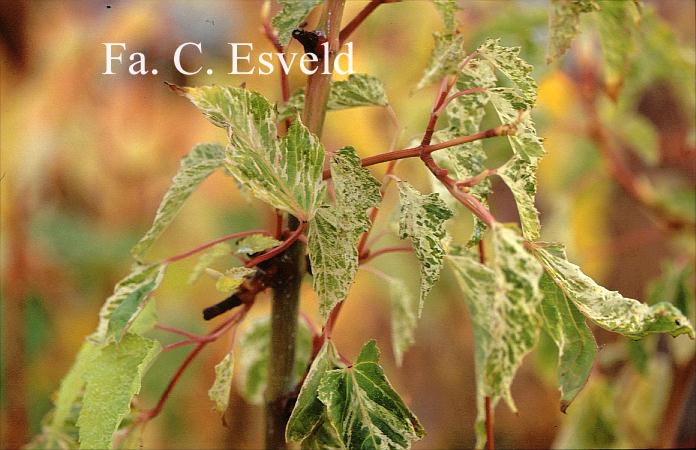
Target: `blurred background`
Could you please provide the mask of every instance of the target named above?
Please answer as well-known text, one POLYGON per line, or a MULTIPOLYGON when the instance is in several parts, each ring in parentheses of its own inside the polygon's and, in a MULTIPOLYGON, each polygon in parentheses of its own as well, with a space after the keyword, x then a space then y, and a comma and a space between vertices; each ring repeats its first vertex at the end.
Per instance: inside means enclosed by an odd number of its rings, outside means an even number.
MULTIPOLYGON (((94 330, 100 305, 131 264, 129 249, 147 229, 180 159, 195 143, 226 140, 223 132, 208 123, 189 102, 169 91, 163 81, 184 85, 246 85, 277 101, 280 96, 278 76, 230 76, 230 42, 253 42, 255 53, 274 50, 261 31, 261 2, 224 0, 180 1, 0 1, 0 70, 2 322, 0 409, 2 447, 15 448, 39 433, 54 394, 86 335, 94 330), (104 75, 104 42, 125 42, 129 51, 143 52, 158 75, 131 76, 123 65, 116 75, 104 75), (183 76, 173 69, 172 55, 179 43, 202 42, 204 55, 186 61, 214 69, 214 75, 183 76)), ((541 163, 537 204, 541 212, 543 240, 566 242, 570 258, 604 286, 645 301, 675 301, 694 319, 694 228, 674 221, 694 224, 696 159, 694 124, 694 1, 682 0, 646 1, 637 50, 617 98, 600 91, 602 58, 591 31, 583 34, 560 64, 546 65, 547 5, 545 1, 461 1, 460 28, 472 51, 487 37, 500 37, 504 45, 522 46, 523 57, 533 65, 539 85, 539 106, 533 113, 548 153, 541 163), (660 201, 648 208, 617 182, 606 152, 587 130, 588 95, 623 164, 640 186, 648 186, 660 201)), ((513 415, 502 403, 496 413, 496 441, 499 447, 660 447, 673 441, 694 445, 693 420, 694 343, 685 338, 654 337, 637 343, 595 329, 601 351, 589 384, 565 417, 559 410, 553 342, 543 335, 538 349, 526 359, 512 386, 519 413, 513 415)), ((339 348, 352 359, 366 340, 375 336, 383 350, 385 371, 429 433, 415 448, 431 449, 472 447, 476 411, 471 329, 465 305, 450 273, 446 271, 426 304, 415 344, 397 369, 390 348, 389 295, 379 278, 361 270, 334 333, 339 348)), ((432 50, 432 32, 443 28, 439 17, 428 1, 409 1, 381 6, 353 35, 355 72, 372 74, 383 80, 403 130, 396 130, 383 108, 364 108, 328 113, 323 142, 329 150, 352 144, 363 156, 384 152, 398 132, 398 147, 405 146, 424 129, 436 87, 414 91, 432 50)), ((262 444, 262 410, 233 393, 234 412, 224 425, 206 395, 214 377, 213 367, 225 353, 225 341, 207 347, 176 387, 163 413, 145 428, 144 448, 259 448, 262 444)), ((269 227, 273 211, 241 195, 231 178, 215 174, 194 194, 150 254, 153 261, 225 234, 254 227, 269 227)), ((173 265, 155 296, 160 322, 203 334, 213 326, 201 320, 201 309, 221 299, 210 279, 186 284, 195 259, 173 265)), ((138 405, 151 408, 187 351, 179 348, 161 355, 146 377, 138 405)), ((418 275, 415 256, 395 254, 373 261, 378 270, 404 278, 416 290, 418 275)), ((500 220, 517 221, 516 209, 506 186, 496 182, 491 210, 500 220)), ((418 162, 404 161, 396 172, 425 191, 430 181, 418 162)), ((503 139, 485 143, 492 168, 510 152, 503 139)), ((390 231, 395 214, 394 192, 389 192, 378 229, 390 231)), ((317 319, 316 301, 309 283, 305 283, 302 308, 311 317, 317 319)), ((367 2, 347 1, 344 21, 356 14, 367 2)), ((453 234, 465 241, 470 220, 463 215, 453 234)), ((260 316, 268 312, 268 296, 261 296, 251 316, 260 316)), ((295 69, 289 78, 292 90, 304 85, 305 76, 295 69)), ((156 331, 164 343, 173 337, 156 331)), ((302 51, 295 41, 288 51, 302 51)), ((397 241, 392 232, 382 242, 397 241)))

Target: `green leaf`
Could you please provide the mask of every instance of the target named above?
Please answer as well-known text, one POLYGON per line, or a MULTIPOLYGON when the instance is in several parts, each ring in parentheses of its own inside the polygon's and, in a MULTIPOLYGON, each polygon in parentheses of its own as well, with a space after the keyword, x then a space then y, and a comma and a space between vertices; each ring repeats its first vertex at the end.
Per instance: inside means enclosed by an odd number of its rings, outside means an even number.
POLYGON ((637 48, 638 26, 640 13, 634 1, 614 1, 598 0, 600 10, 597 16, 597 23, 603 55, 605 83, 609 94, 612 98, 616 98, 630 67, 631 60, 637 48))
POLYGON ((292 32, 295 29, 302 23, 313 8, 322 3, 322 0, 278 0, 278 3, 282 6, 282 10, 272 19, 272 25, 277 31, 279 40, 283 46, 287 46, 291 38, 292 32))
POLYGON ((291 213, 303 221, 311 219, 323 194, 322 174, 324 151, 320 141, 298 120, 294 121, 283 140, 277 139, 276 116, 274 108, 261 94, 241 88, 202 87, 198 88, 179 88, 209 119, 213 124, 227 129, 230 142, 226 150, 225 168, 231 173, 258 198, 281 210, 291 213))
POLYGON ((457 0, 433 0, 433 4, 440 14, 442 18, 445 25, 446 30, 451 33, 455 31, 457 27, 456 17, 456 13, 458 9, 457 0))
POLYGON ((319 398, 326 406, 330 420, 347 449, 409 449, 411 442, 419 439, 424 435, 424 431, 417 419, 393 389, 378 363, 379 352, 373 340, 364 346, 360 356, 353 366, 341 369, 330 370, 323 375, 319 388, 319 398))
POLYGON ((446 75, 457 72, 459 64, 464 60, 466 53, 464 46, 465 35, 454 33, 437 33, 433 33, 435 42, 430 61, 421 79, 418 83, 416 89, 420 89, 437 81, 446 75))
POLYGON ((506 47, 499 45, 499 40, 489 39, 482 44, 477 50, 477 54, 478 58, 489 62, 511 82, 513 87, 509 88, 522 102, 527 108, 515 108, 518 109, 531 109, 536 102, 536 94, 537 86, 532 74, 533 68, 519 56, 520 51, 520 47, 506 47))
POLYGON ((560 410, 565 413, 568 407, 585 385, 589 377, 597 351, 597 347, 594 337, 585 322, 585 318, 553 282, 548 275, 544 274, 541 279, 540 286, 544 296, 542 304, 542 310, 544 321, 544 327, 558 347, 559 356, 558 377, 561 393, 560 410))
POLYGON ((485 416, 484 399, 489 396, 494 404, 502 397, 512 410, 517 411, 510 393, 512 380, 524 357, 536 343, 541 322, 541 295, 538 284, 542 273, 541 265, 524 249, 524 242, 515 227, 494 224, 492 238, 493 251, 492 269, 482 265, 471 255, 449 256, 469 307, 474 327, 478 417, 476 423, 477 447, 481 447, 485 439, 485 416))
POLYGON ((82 408, 78 421, 81 449, 96 449, 111 448, 113 437, 124 417, 130 413, 130 404, 132 399, 140 390, 142 378, 149 365, 161 349, 159 342, 128 333, 118 344, 113 343, 103 348, 98 356, 89 362, 84 373, 86 384, 82 408))
POLYGON ((369 171, 361 166, 360 158, 352 147, 347 147, 338 151, 331 160, 331 172, 336 194, 335 205, 322 207, 309 224, 308 237, 308 248, 313 277, 313 287, 319 298, 321 316, 326 318, 334 306, 345 299, 354 280, 358 267, 357 241, 361 233, 368 230, 371 225, 366 211, 380 202, 379 182, 371 175, 369 171))
POLYGON ((561 57, 570 48, 573 38, 578 34, 580 27, 580 14, 587 13, 599 10, 599 6, 595 0, 552 0, 549 10, 549 35, 547 51, 547 63, 551 63, 554 60, 561 57))
POLYGON ((323 427, 322 423, 325 419, 325 407, 318 397, 318 389, 323 375, 330 370, 341 367, 337 352, 331 340, 326 339, 310 367, 299 394, 286 428, 286 440, 290 442, 299 442, 309 437, 318 426, 323 427))
POLYGON ((535 255, 543 265, 546 271, 567 298, 571 300, 581 313, 601 327, 634 339, 638 339, 654 333, 668 333, 675 337, 684 333, 694 338, 694 330, 688 319, 673 305, 663 302, 650 306, 633 299, 624 297, 616 291, 610 291, 599 285, 581 271, 579 267, 563 258, 552 253, 538 244, 534 249, 535 255))
POLYGON ((408 182, 399 181, 400 205, 399 234, 401 239, 410 239, 416 255, 420 262, 421 268, 419 312, 419 317, 422 310, 424 299, 428 295, 434 284, 439 278, 445 253, 443 242, 446 238, 445 221, 452 217, 453 213, 436 193, 424 195, 415 190, 408 182))
POLYGON ((117 283, 114 289, 114 293, 106 300, 99 313, 99 324, 96 332, 91 338, 98 342, 105 343, 113 338, 118 342, 144 308, 151 292, 157 288, 162 281, 167 265, 160 263, 145 265, 136 264, 129 275, 117 283))
POLYGON ((255 234, 244 238, 237 242, 237 254, 243 254, 250 255, 268 250, 281 244, 281 242, 269 236, 261 234, 255 234))
POLYGON ((152 226, 134 247, 131 251, 134 257, 139 258, 149 249, 154 242, 164 231, 174 219, 187 199, 209 175, 222 166, 224 159, 224 148, 217 144, 199 144, 187 155, 182 159, 179 171, 172 180, 171 185, 160 204, 156 213, 152 226))
MULTIPOLYGON (((240 349, 238 362, 239 368, 239 387, 241 395, 249 402, 255 404, 262 404, 268 378, 268 368, 269 348, 271 336, 270 318, 267 316, 253 321, 244 330, 240 337, 238 347, 240 349)), ((305 323, 300 320, 296 337, 296 351, 292 384, 294 385, 300 381, 305 373, 311 355, 312 345, 312 337, 310 331, 305 323)))
POLYGON ((211 269, 207 269, 208 272, 217 279, 215 287, 220 292, 229 295, 236 291, 239 286, 244 282, 245 278, 251 277, 257 270, 253 268, 239 267, 234 267, 229 269, 223 274, 220 273, 211 269))
POLYGON ((388 276, 387 281, 389 286, 391 302, 391 307, 390 311, 391 319, 391 335, 394 354, 397 365, 401 366, 403 359, 403 355, 415 342, 415 331, 417 324, 418 304, 415 298, 405 284, 403 280, 388 276))
POLYGON ((232 352, 229 352, 215 367, 215 380, 208 392, 209 397, 215 404, 215 408, 219 413, 224 413, 227 408, 229 400, 232 376, 233 376, 234 360, 232 352))
POLYGON ((301 442, 301 450, 345 450, 345 447, 338 433, 328 418, 325 412, 320 419, 317 425, 312 430, 310 434, 301 442))
MULTIPOLYGON (((388 106, 388 101, 383 83, 376 77, 366 74, 351 74, 346 80, 332 81, 329 96, 326 107, 327 111, 336 111, 355 107, 372 106, 388 106)), ((305 98, 305 93, 304 89, 298 89, 285 104, 279 107, 279 115, 278 119, 282 120, 293 117, 303 110, 305 98)))
POLYGON ((535 240, 539 239, 541 226, 539 221, 538 212, 535 205, 536 185, 536 175, 538 163, 538 159, 534 158, 527 160, 518 157, 515 154, 509 161, 500 168, 496 172, 510 189, 514 197, 521 223, 524 237, 528 240, 535 240))
POLYGON ((196 282, 205 271, 216 261, 224 257, 232 254, 232 249, 230 245, 226 243, 222 243, 215 246, 208 251, 202 254, 198 260, 188 279, 188 284, 192 284, 196 282))

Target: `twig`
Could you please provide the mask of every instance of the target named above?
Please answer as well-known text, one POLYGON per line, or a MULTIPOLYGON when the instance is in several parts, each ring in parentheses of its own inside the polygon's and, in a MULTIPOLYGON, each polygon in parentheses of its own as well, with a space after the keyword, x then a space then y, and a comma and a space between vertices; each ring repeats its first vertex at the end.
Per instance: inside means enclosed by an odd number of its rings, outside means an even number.
POLYGON ((195 248, 180 254, 175 255, 165 259, 161 263, 169 264, 186 258, 209 248, 220 243, 233 239, 256 234, 261 234, 271 236, 271 233, 265 230, 258 229, 256 230, 251 230, 240 232, 230 234, 208 242, 200 245, 195 248))
POLYGON ((276 247, 252 259, 244 265, 249 268, 254 267, 263 262, 281 253, 290 247, 297 240, 304 230, 306 225, 306 222, 301 222, 297 228, 293 232, 283 243, 276 247))

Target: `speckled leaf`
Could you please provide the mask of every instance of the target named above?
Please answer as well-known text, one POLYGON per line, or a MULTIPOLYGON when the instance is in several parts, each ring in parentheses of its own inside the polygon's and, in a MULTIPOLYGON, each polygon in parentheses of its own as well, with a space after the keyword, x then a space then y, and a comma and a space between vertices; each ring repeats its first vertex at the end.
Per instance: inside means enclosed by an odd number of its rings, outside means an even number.
POLYGON ((201 255, 193 269, 188 279, 188 284, 192 284, 196 282, 205 271, 208 268, 218 260, 224 257, 232 254, 232 249, 230 245, 226 243, 221 243, 201 255))
POLYGON ((497 175, 501 177, 505 183, 510 189, 514 197, 521 223, 524 237, 528 240, 537 240, 540 236, 540 224, 537 210, 535 205, 536 185, 536 175, 538 163, 538 158, 532 158, 528 160, 517 157, 517 155, 513 155, 513 157, 497 171, 497 175))
POLYGON ((309 437, 319 425, 323 427, 322 423, 325 418, 325 407, 318 397, 318 389, 323 375, 328 371, 342 366, 339 362, 337 352, 331 340, 326 340, 312 363, 304 381, 286 428, 286 440, 290 442, 299 442, 309 437))
POLYGON ((276 115, 274 108, 261 94, 241 88, 202 87, 198 88, 178 88, 188 98, 216 125, 228 130, 229 144, 226 150, 225 168, 231 173, 258 198, 305 221, 312 218, 322 194, 323 148, 317 137, 310 133, 299 120, 294 121, 283 140, 277 138, 276 115))
POLYGON ((549 34, 547 52, 547 63, 551 63, 555 59, 559 58, 570 48, 573 38, 578 34, 580 26, 580 14, 587 13, 599 10, 599 6, 595 0, 551 0, 551 6, 549 9, 549 34))
POLYGON ((261 234, 255 234, 250 236, 249 236, 242 239, 237 242, 237 248, 236 253, 241 254, 251 255, 258 252, 262 252, 268 250, 281 244, 281 242, 269 236, 261 234))
POLYGON ((443 242, 447 234, 444 226, 446 221, 453 216, 453 213, 436 193, 424 195, 420 193, 407 182, 399 181, 400 205, 399 234, 401 239, 410 239, 416 255, 420 262, 421 269, 419 311, 420 315, 425 297, 428 295, 434 284, 439 278, 445 253, 443 242))
POLYGON ((437 33, 433 33, 435 42, 432 54, 428 65, 421 79, 418 83, 416 89, 420 89, 437 81, 448 74, 457 72, 459 64, 463 61, 466 54, 464 47, 465 35, 453 33, 437 33))
POLYGON ((457 0, 432 0, 435 7, 440 14, 444 23, 447 32, 454 32, 457 27, 456 17, 456 13, 458 9, 457 0))
POLYGON ((96 333, 90 337, 94 340, 103 343, 113 339, 119 341, 126 331, 146 305, 150 293, 156 289, 162 281, 167 264, 156 264, 144 265, 136 264, 129 275, 120 281, 114 288, 114 292, 104 303, 99 314, 100 319, 96 333))
POLYGON ((291 38, 292 32, 295 29, 302 23, 313 8, 322 3, 322 0, 277 0, 282 7, 281 11, 272 19, 272 25, 277 31, 279 40, 283 46, 287 46, 291 38))
POLYGON ((585 318, 554 283, 548 275, 544 274, 541 279, 540 286, 544 296, 542 308, 545 329, 557 345, 559 354, 558 377, 561 392, 560 409, 565 412, 577 395, 584 387, 589 377, 597 351, 597 346, 593 335, 585 322, 585 318))
POLYGON ((331 160, 331 172, 336 194, 335 205, 322 207, 309 225, 308 238, 308 247, 313 277, 313 288, 319 297, 321 316, 326 318, 335 304, 345 299, 352 284, 358 267, 357 241, 361 233, 369 229, 370 223, 366 211, 381 201, 379 183, 366 168, 362 168, 359 157, 353 148, 347 147, 338 151, 331 160))
POLYGON ((111 448, 113 436, 123 418, 129 414, 131 400, 140 390, 142 378, 149 365, 161 349, 159 342, 128 333, 119 343, 113 343, 101 349, 100 354, 89 362, 84 373, 86 384, 83 400, 83 404, 77 424, 79 428, 80 449, 98 449, 111 448))
POLYGON ((200 184, 204 180, 217 169, 222 166, 225 155, 223 146, 216 144, 199 144, 187 155, 181 160, 180 169, 173 179, 170 186, 158 208, 152 226, 134 247, 131 251, 134 257, 139 258, 149 249, 154 242, 164 231, 177 215, 184 203, 200 184))
POLYGON ((633 299, 624 297, 616 291, 610 291, 596 283, 581 271, 579 267, 560 256, 554 254, 540 245, 536 245, 534 251, 535 255, 543 265, 547 273, 568 299, 572 301, 581 313, 601 327, 634 339, 638 339, 654 333, 668 333, 675 337, 684 333, 694 338, 694 331, 690 322, 679 310, 669 303, 660 303, 650 306, 633 299))
POLYGON ((215 408, 219 413, 224 413, 227 408, 229 400, 232 376, 233 376, 234 360, 233 355, 230 351, 215 367, 215 380, 208 392, 208 396, 215 404, 215 408))
POLYGON ((526 108, 532 107, 525 103, 516 93, 508 88, 494 88, 489 90, 490 100, 502 124, 517 124, 515 133, 507 136, 509 142, 514 153, 520 158, 530 161, 535 158, 541 158, 545 153, 542 141, 537 135, 535 125, 529 113, 524 113, 520 121, 520 116, 526 108))
POLYGON ((519 57, 520 47, 504 47, 499 44, 499 40, 489 39, 480 46, 477 51, 478 58, 488 61, 491 64, 499 71, 506 76, 513 86, 511 89, 526 106, 526 108, 515 108, 518 109, 531 109, 536 102, 536 94, 537 86, 532 74, 533 67, 519 57))
POLYGON ((597 15, 597 23, 603 55, 605 83, 609 94, 615 99, 623 84, 623 80, 629 69, 631 60, 637 49, 638 23, 641 15, 634 1, 598 0, 600 10, 597 15))
MULTIPOLYGON (((376 77, 366 74, 351 74, 346 80, 332 81, 329 96, 326 107, 328 111, 336 111, 355 107, 372 106, 386 106, 389 104, 383 83, 376 77)), ((285 104, 279 106, 279 115, 278 120, 282 120, 287 118, 291 118, 302 111, 304 106, 305 92, 303 88, 295 92, 285 104)))
MULTIPOLYGON (((268 361, 271 329, 269 317, 263 317, 252 322, 246 327, 240 336, 238 345, 239 351, 238 367, 239 381, 238 385, 241 395, 249 402, 255 404, 262 404, 264 393, 266 389, 268 376, 268 361)), ((311 334, 304 321, 299 321, 296 339, 296 351, 294 367, 293 385, 301 380, 307 368, 311 354, 312 342, 311 334)))
POLYGON ((329 420, 338 433, 347 449, 410 449, 411 442, 420 439, 424 434, 423 428, 392 387, 378 363, 379 352, 374 341, 369 341, 364 347, 355 364, 348 368, 330 370, 323 375, 318 391, 319 400, 327 407, 329 420))
POLYGON ((512 410, 516 410, 510 391, 512 380, 524 357, 536 343, 541 322, 541 295, 538 284, 542 269, 538 262, 525 250, 522 238, 514 227, 497 224, 493 226, 492 242, 493 246, 492 269, 482 265, 470 254, 448 257, 453 264, 457 278, 469 307, 474 328, 478 415, 476 423, 477 447, 481 447, 485 441, 485 420, 484 397, 490 397, 494 404, 502 397, 512 410))

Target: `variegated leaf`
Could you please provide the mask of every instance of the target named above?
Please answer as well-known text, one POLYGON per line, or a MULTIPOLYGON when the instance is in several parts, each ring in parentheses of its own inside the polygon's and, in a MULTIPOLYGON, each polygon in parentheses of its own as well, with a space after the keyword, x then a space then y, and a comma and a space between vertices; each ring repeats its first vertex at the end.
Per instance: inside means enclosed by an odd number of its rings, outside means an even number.
POLYGON ((452 217, 453 213, 436 193, 425 195, 419 192, 406 182, 399 181, 400 205, 399 234, 401 239, 410 239, 416 255, 420 262, 421 268, 419 311, 419 317, 422 310, 424 299, 428 295, 434 284, 439 278, 445 252, 443 243, 446 237, 445 222, 452 217))
POLYGON ((215 380, 208 392, 209 398, 215 403, 215 407, 218 412, 224 413, 227 408, 229 400, 232 376, 233 376, 234 360, 232 352, 229 352, 215 367, 215 380))
POLYGON ((282 141, 277 138, 275 108, 261 95, 248 89, 215 87, 177 88, 188 98, 216 125, 228 130, 229 144, 226 150, 225 168, 231 173, 258 198, 305 221, 312 218, 323 192, 322 175, 324 152, 321 142, 298 120, 294 121, 282 141))
POLYGON ((223 165, 225 155, 223 146, 216 144, 199 144, 187 155, 182 159, 179 171, 172 180, 171 185, 158 208, 152 226, 134 247, 131 251, 134 257, 139 258, 150 248, 152 244, 162 233, 174 219, 186 200, 200 184, 204 180, 212 173, 223 165))
POLYGON ((507 78, 513 85, 512 89, 517 96, 527 107, 515 109, 531 109, 536 102, 536 95, 537 86, 532 74, 533 67, 523 60, 519 55, 520 51, 520 47, 506 47, 499 45, 499 40, 489 39, 480 46, 477 50, 477 56, 482 59, 487 61, 491 64, 507 78))
POLYGON ((285 436, 288 442, 300 442, 309 437, 325 418, 325 407, 318 397, 318 389, 323 376, 328 371, 341 367, 337 352, 331 340, 327 339, 315 357, 305 378, 293 410, 287 424, 285 436))
POLYGON ((417 325, 418 313, 418 303, 412 293, 407 287, 403 280, 393 277, 387 277, 386 280, 389 287, 391 303, 390 313, 391 319, 391 336, 394 355, 397 365, 401 366, 404 354, 415 342, 415 330, 417 325))
POLYGON ((521 223, 524 237, 528 240, 535 240, 539 239, 541 226, 539 221, 538 212, 535 205, 536 185, 536 175, 538 163, 538 158, 532 158, 528 160, 514 156, 496 172, 510 189, 514 197, 521 223))
POLYGON ((313 277, 313 288, 319 297, 321 316, 326 318, 334 306, 345 299, 352 284, 358 267, 357 241, 361 232, 369 230, 370 222, 366 211, 380 202, 379 183, 366 168, 362 168, 359 157, 353 148, 347 147, 336 152, 331 162, 331 171, 336 193, 335 205, 322 207, 309 224, 308 239, 308 247, 313 277))
POLYGON ((428 65, 421 79, 418 83, 416 89, 420 89, 434 82, 451 73, 455 73, 466 55, 464 47, 465 34, 449 33, 436 33, 433 34, 435 42, 431 57, 428 65))
POLYGON ((555 59, 559 58, 570 48, 573 38, 578 34, 580 26, 580 15, 584 13, 588 13, 599 10, 599 6, 595 0, 551 0, 551 6, 549 9, 549 34, 547 52, 547 63, 551 63, 555 59))
POLYGON ((516 410, 510 391, 513 378, 524 357, 536 343, 541 322, 541 295, 538 284, 542 271, 540 264, 525 249, 523 240, 516 228, 495 223, 492 236, 493 252, 492 269, 482 265, 471 255, 449 256, 468 305, 474 327, 478 415, 476 423, 477 447, 481 447, 485 441, 485 416, 484 399, 489 396, 494 405, 500 397, 504 399, 512 410, 516 410))
POLYGON ((513 151, 519 158, 530 160, 537 158, 541 158, 545 153, 541 139, 537 135, 534 123, 530 115, 524 112, 525 108, 530 107, 516 93, 508 88, 494 88, 489 90, 490 100, 502 124, 515 124, 515 132, 507 136, 513 151))
POLYGON ((295 29, 302 23, 313 8, 322 3, 322 0, 278 0, 278 4, 279 2, 283 9, 272 19, 272 25, 277 30, 278 38, 282 45, 287 46, 291 38, 292 32, 295 29))
MULTIPOLYGON (((372 106, 386 106, 389 104, 383 83, 376 77, 366 74, 351 74, 346 80, 332 81, 326 107, 327 111, 336 111, 355 107, 372 106)), ((303 88, 295 92, 285 104, 279 106, 279 115, 278 120, 282 120, 293 117, 302 111, 304 106, 305 92, 303 88)))
POLYGON ((135 264, 130 274, 117 283, 112 294, 104 303, 99 314, 99 322, 96 333, 90 337, 94 341, 104 343, 112 339, 118 342, 146 305, 150 293, 156 289, 162 281, 167 265, 160 263, 145 265, 135 264))
POLYGON ((329 420, 326 411, 320 419, 318 423, 311 432, 301 443, 301 450, 345 450, 346 448, 336 430, 329 420))
POLYGON ((572 301, 581 313, 601 327, 634 339, 638 339, 654 333, 668 333, 674 336, 686 334, 694 338, 694 330, 690 322, 679 310, 669 303, 660 303, 650 306, 633 299, 624 297, 616 291, 609 291, 584 274, 578 266, 544 248, 537 244, 534 248, 535 255, 543 265, 547 273, 568 299, 572 301))
POLYGON ((445 25, 445 29, 450 33, 454 32, 457 27, 456 17, 456 13, 459 8, 457 4, 457 0, 433 0, 433 4, 440 14, 445 25))
POLYGON ((101 349, 98 355, 89 362, 84 373, 86 384, 82 408, 77 422, 81 449, 96 449, 111 448, 114 435, 123 419, 131 412, 131 400, 140 390, 142 379, 150 364, 160 351, 161 347, 158 341, 147 339, 136 335, 128 334, 118 343, 113 343, 101 349))
POLYGON ((585 322, 585 318, 554 283, 548 275, 544 274, 541 279, 540 286, 544 296, 542 304, 542 310, 544 321, 544 328, 556 344, 559 352, 558 377, 561 393, 560 408, 562 412, 566 412, 571 403, 586 384, 591 372, 597 351, 597 345, 593 335, 585 322))
POLYGON ((355 364, 346 368, 330 370, 323 375, 318 391, 319 398, 326 407, 329 419, 347 449, 410 449, 411 442, 420 439, 424 434, 423 428, 392 387, 378 363, 379 351, 374 341, 369 341, 364 347, 355 364))

